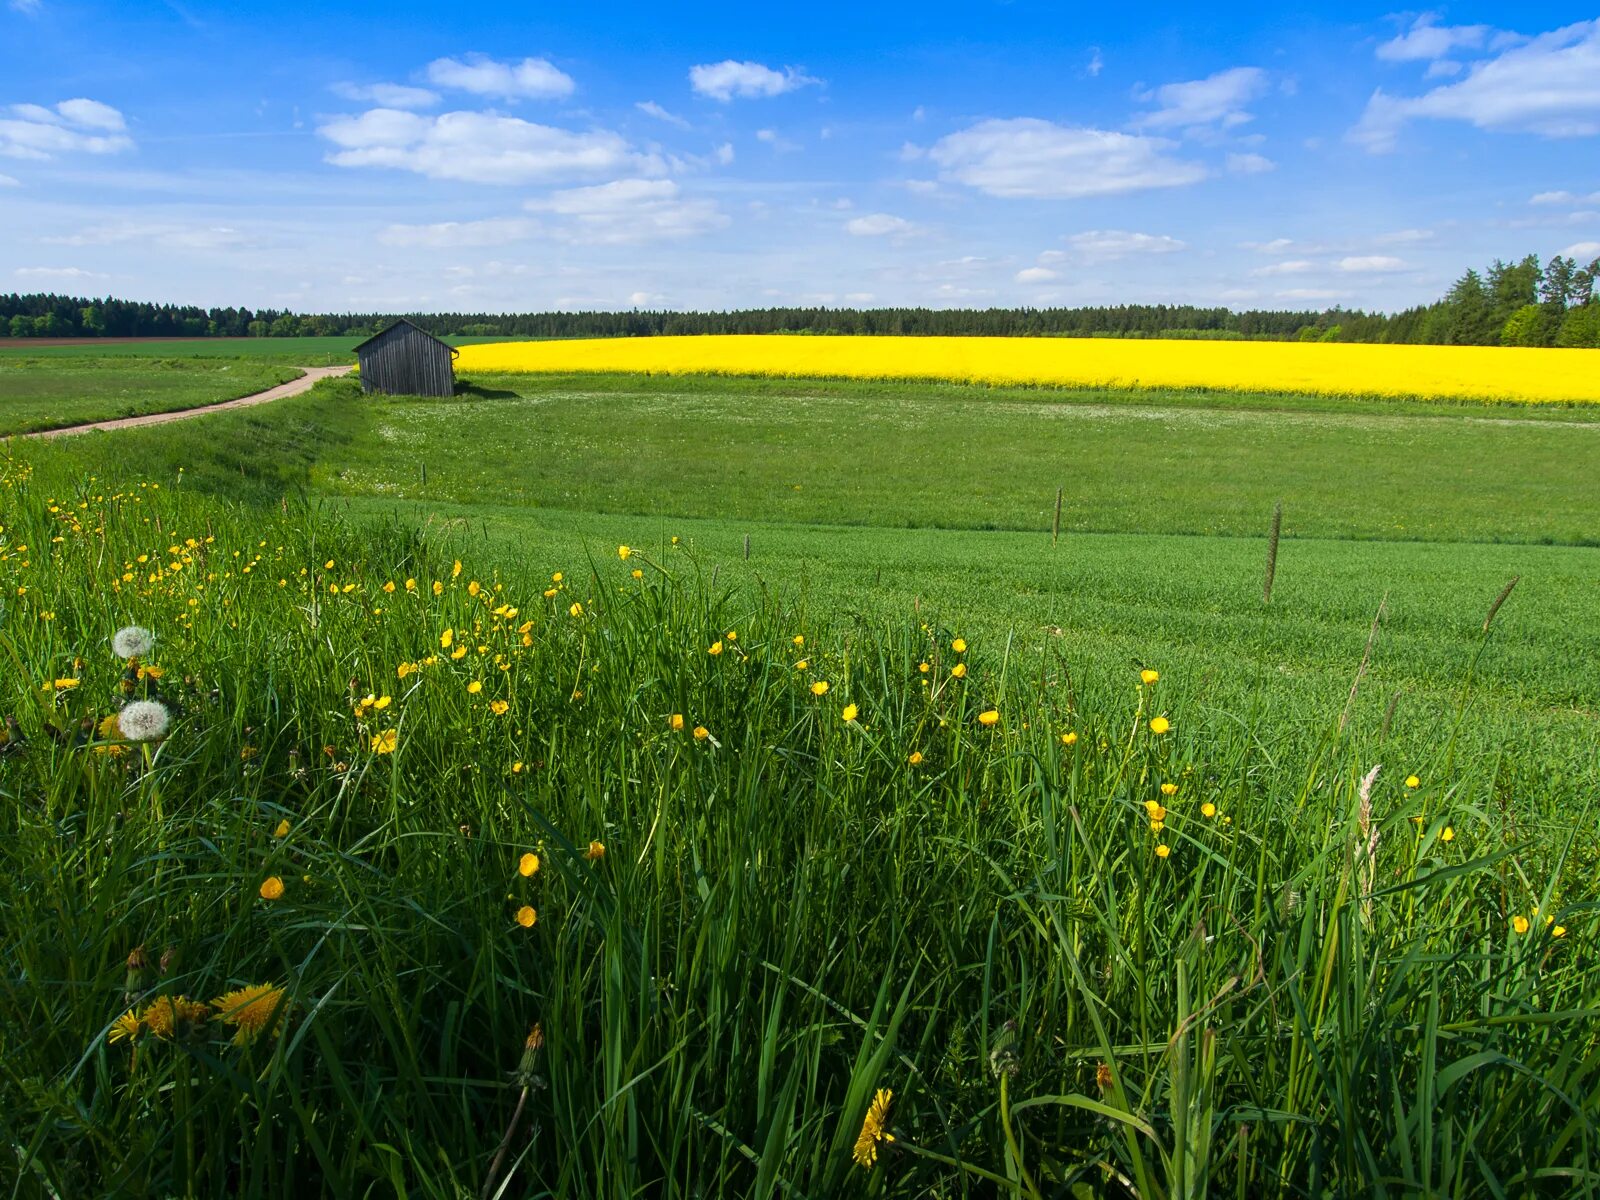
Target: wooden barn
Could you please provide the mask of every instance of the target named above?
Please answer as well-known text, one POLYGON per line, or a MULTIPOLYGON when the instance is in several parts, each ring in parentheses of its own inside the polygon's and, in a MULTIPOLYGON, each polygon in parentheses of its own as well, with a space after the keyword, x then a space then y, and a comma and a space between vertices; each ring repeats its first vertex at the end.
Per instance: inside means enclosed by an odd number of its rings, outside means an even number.
POLYGON ((408 320, 402 318, 355 347, 363 392, 445 397, 454 395, 453 361, 458 351, 408 320))

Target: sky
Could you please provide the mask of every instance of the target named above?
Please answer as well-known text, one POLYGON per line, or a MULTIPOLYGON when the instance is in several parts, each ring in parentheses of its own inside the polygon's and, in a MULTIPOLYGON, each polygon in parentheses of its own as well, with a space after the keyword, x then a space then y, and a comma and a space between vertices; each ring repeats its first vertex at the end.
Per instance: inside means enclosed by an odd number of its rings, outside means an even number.
POLYGON ((1392 310, 1436 299, 1466 267, 1530 254, 1600 257, 1600 13, 1540 3, 1401 11, 1342 3, 1329 15, 1278 6, 997 2, 768 5, 347 3, 322 11, 274 0, 245 5, 0 0, 0 289, 304 311, 510 311, 799 305, 967 307, 1171 302, 1251 308, 1392 310))

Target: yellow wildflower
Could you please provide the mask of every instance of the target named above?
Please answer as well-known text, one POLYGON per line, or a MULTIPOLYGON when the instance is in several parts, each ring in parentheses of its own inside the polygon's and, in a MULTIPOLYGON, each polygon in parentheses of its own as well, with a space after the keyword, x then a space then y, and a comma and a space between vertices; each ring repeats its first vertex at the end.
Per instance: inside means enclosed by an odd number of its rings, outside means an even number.
POLYGON ((709 730, 702 726, 696 726, 693 731, 693 735, 696 740, 706 740, 709 736, 709 730))
POLYGON ((453 629, 447 628, 441 633, 439 642, 440 648, 449 649, 453 645, 454 639, 454 634, 453 629))
POLYGON ((629 546, 621 544, 618 548, 618 555, 620 560, 625 561, 630 557, 633 552, 629 546))
POLYGON ((371 741, 371 750, 377 754, 390 754, 396 749, 398 735, 397 730, 391 729, 374 735, 371 741))
POLYGON ((1418 776, 1414 775, 1409 775, 1405 781, 1405 786, 1409 789, 1417 789, 1420 785, 1420 780, 1418 776))
POLYGON ((1520 935, 1527 933, 1530 927, 1529 919, 1519 914, 1513 917, 1511 923, 1515 932, 1520 935))
POLYGON ((913 751, 908 757, 908 763, 913 766, 919 765, 923 760, 923 754, 919 751, 913 751))
POLYGON ((213 1000, 211 1004, 217 1011, 218 1020, 235 1028, 233 1043, 240 1046, 249 1044, 264 1033, 273 1036, 277 1035, 288 1007, 283 989, 270 984, 255 984, 233 991, 213 1000))
POLYGON ((812 694, 819 697, 824 695, 830 690, 830 685, 828 681, 824 680, 817 680, 810 685, 810 690, 812 694))
POLYGON ((525 929, 530 928, 536 923, 537 916, 536 911, 532 906, 524 905, 517 910, 514 918, 517 924, 525 929))
POLYGON ((1149 727, 1151 732, 1158 735, 1165 734, 1171 727, 1169 720, 1163 716, 1158 716, 1151 719, 1149 723, 1149 727))
POLYGON ((952 641, 951 646, 952 650, 957 653, 964 653, 968 647, 964 639, 958 637, 952 641))
POLYGON ((841 714, 842 720, 846 723, 854 722, 857 718, 859 709, 856 704, 852 703, 845 706, 841 714))
POLYGON ((986 727, 991 727, 995 725, 999 722, 1000 716, 998 710, 991 709, 980 713, 978 717, 979 723, 986 727))
POLYGON ((466 685, 466 690, 469 695, 476 695, 482 692, 482 685, 481 681, 473 680, 466 685))
POLYGON ((583 613, 583 605, 579 602, 574 602, 569 608, 569 615, 574 618, 582 617, 583 613))
POLYGON ((141 1029, 142 1021, 133 1009, 130 1009, 112 1023, 107 1035, 108 1041, 113 1043, 134 1038, 141 1029))
POLYGON ((967 668, 965 662, 961 662, 954 665, 951 670, 951 675, 956 678, 963 678, 967 672, 967 668))
POLYGON ((605 857, 606 849, 604 844, 598 841, 591 841, 584 855, 585 859, 589 861, 596 861, 605 857))
POLYGON ((274 875, 263 881, 259 889, 259 894, 264 900, 275 901, 282 898, 285 893, 285 886, 281 877, 274 875))
POLYGON ((1074 731, 1067 731, 1061 735, 1061 743, 1068 746, 1074 745, 1078 739, 1078 734, 1074 731))
POLYGON ((291 823, 287 818, 283 818, 273 832, 273 836, 280 839, 288 835, 291 829, 291 823))
POLYGON ((1165 843, 1156 845, 1155 852, 1157 857, 1164 860, 1170 855, 1170 847, 1165 843))
POLYGON ((721 640, 717 640, 708 649, 707 653, 712 656, 719 656, 723 651, 723 644, 721 640))
POLYGON ((540 866, 540 860, 537 854, 529 852, 521 855, 518 864, 518 872, 523 877, 530 877, 538 871, 540 866))
POLYGON ((505 714, 509 708, 509 704, 506 700, 497 699, 490 702, 489 706, 492 713, 497 716, 505 714))
POLYGON ((674 713, 669 718, 669 728, 675 732, 681 732, 684 727, 684 716, 680 713, 674 713))
POLYGON ((886 1120, 893 1093, 888 1089, 878 1089, 864 1118, 862 1128, 853 1149, 853 1159, 864 1168, 870 1170, 876 1161, 879 1141, 893 1142, 895 1137, 886 1130, 886 1120))
POLYGON ((1452 827, 1447 825, 1440 833, 1440 841, 1447 843, 1453 841, 1455 837, 1455 832, 1452 827))
POLYGON ((1162 796, 1172 796, 1176 794, 1178 790, 1178 785, 1170 782, 1164 782, 1160 788, 1162 796))
POLYGON ((1201 809, 1202 815, 1207 818, 1211 818, 1215 816, 1217 810, 1215 804, 1209 801, 1202 804, 1201 809))
POLYGON ((1151 669, 1143 669, 1140 673, 1141 682, 1146 685, 1150 685, 1159 681, 1160 676, 1158 671, 1151 669))

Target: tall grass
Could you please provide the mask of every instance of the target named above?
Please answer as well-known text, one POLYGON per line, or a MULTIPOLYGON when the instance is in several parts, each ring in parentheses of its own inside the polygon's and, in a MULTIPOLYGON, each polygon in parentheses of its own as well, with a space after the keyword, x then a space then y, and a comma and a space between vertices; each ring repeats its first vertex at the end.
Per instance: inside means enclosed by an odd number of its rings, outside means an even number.
POLYGON ((1069 661, 1023 661, 923 616, 881 623, 729 590, 685 546, 668 543, 583 564, 542 562, 538 545, 499 567, 403 528, 350 527, 324 512, 264 512, 148 484, 120 489, 9 465, 0 479, 0 710, 16 719, 0 756, 0 1172, 15 1195, 560 1195, 1592 1195, 1598 1192, 1594 825, 1578 781, 1548 776, 1515 746, 1446 760, 1437 750, 1448 731, 1388 732, 1332 711, 1218 712, 1198 679, 1081 675, 1069 661), (234 1047, 206 1022, 179 1038, 107 1039, 115 1018, 165 995, 205 998, 266 981, 287 988, 282 1033, 234 1047), (176 714, 166 740, 130 746, 98 732, 120 702, 147 694, 176 714), (877 1089, 894 1092, 875 1167, 859 1167, 851 1152, 877 1089), (158 634, 144 678, 110 653, 111 633, 135 622, 158 634))

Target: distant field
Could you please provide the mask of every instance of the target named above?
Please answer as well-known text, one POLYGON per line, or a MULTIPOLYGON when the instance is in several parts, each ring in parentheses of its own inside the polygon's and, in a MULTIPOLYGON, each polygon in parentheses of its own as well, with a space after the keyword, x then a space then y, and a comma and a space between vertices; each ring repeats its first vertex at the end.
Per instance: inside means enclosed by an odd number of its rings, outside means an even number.
POLYGON ((80 423, 196 407, 249 395, 295 378, 300 374, 291 368, 257 360, 177 359, 114 355, 65 357, 0 356, 0 436, 67 426, 80 423))
MULTIPOLYGON (((151 357, 158 358, 239 358, 276 361, 302 366, 339 364, 354 361, 354 348, 364 337, 328 337, 157 339, 104 339, 62 340, 52 343, 52 339, 0 339, 0 363, 12 356, 51 358, 151 357)), ((443 339, 454 345, 468 345, 483 342, 506 342, 506 338, 451 338, 443 339)))
POLYGON ((1576 403, 1600 401, 1600 351, 1487 347, 1004 337, 935 337, 718 335, 575 340, 478 346, 461 355, 460 370, 475 372, 619 372, 748 375, 806 378, 937 380, 1002 385, 1299 393, 1338 396, 1373 396, 1490 401, 1576 403))
POLYGON ((1600 539, 1600 414, 1564 409, 1568 421, 1520 419, 1521 410, 1338 407, 1320 400, 1304 411, 1207 406, 1189 398, 1140 395, 1137 404, 1107 393, 858 382, 527 375, 477 378, 475 391, 452 401, 382 400, 325 407, 323 418, 348 429, 348 439, 315 466, 317 484, 338 493, 625 513, 666 513, 836 525, 1016 529, 1048 529, 1057 486, 1065 488, 1064 528, 1076 531, 1260 535, 1277 500, 1285 501, 1285 530, 1302 537, 1591 543, 1600 539))

